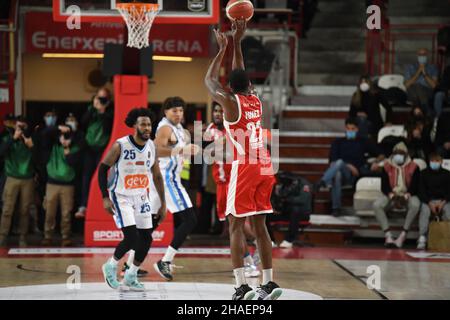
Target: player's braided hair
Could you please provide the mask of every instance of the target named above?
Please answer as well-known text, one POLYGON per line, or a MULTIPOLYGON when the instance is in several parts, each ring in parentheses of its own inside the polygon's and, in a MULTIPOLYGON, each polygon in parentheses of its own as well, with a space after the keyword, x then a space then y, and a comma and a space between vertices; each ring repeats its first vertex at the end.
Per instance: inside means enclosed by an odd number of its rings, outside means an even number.
POLYGON ((138 118, 141 117, 149 117, 151 120, 153 115, 150 109, 142 107, 143 108, 135 108, 130 111, 127 116, 125 120, 125 124, 129 127, 131 128, 132 127, 136 124, 138 118))

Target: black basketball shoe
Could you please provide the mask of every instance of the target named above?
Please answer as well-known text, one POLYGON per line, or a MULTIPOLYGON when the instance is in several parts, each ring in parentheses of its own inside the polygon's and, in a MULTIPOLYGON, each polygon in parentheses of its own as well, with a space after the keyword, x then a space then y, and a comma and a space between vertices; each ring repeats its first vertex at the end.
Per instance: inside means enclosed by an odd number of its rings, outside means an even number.
POLYGON ((160 276, 169 281, 173 280, 173 278, 171 268, 171 263, 169 262, 165 262, 161 260, 158 261, 158 262, 154 264, 154 268, 155 270, 160 276))
POLYGON ((233 294, 232 299, 233 300, 253 300, 253 299, 255 296, 255 291, 247 284, 242 284, 239 288, 235 288, 236 292, 233 294))
POLYGON ((262 285, 256 289, 257 300, 276 300, 280 297, 282 293, 282 289, 275 283, 271 281, 266 284, 267 285, 262 285))

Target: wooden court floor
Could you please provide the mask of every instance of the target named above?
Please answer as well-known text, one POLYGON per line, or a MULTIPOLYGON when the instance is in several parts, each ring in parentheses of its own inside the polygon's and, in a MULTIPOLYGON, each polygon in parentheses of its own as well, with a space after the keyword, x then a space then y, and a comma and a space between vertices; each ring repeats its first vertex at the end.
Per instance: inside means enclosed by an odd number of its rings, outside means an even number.
MULTIPOLYGON (((450 277, 447 272, 450 268, 450 259, 416 260, 410 257, 403 250, 398 250, 393 253, 389 250, 328 248, 296 248, 289 250, 275 248, 274 253, 274 279, 282 288, 299 290, 315 294, 327 299, 450 299, 450 277), (381 289, 370 290, 365 283, 367 267, 371 265, 379 266, 381 271, 381 289)), ((76 265, 81 269, 81 283, 103 282, 101 266, 108 258, 110 254, 90 254, 32 255, 10 254, 6 249, 0 252, 0 288, 37 285, 64 284, 68 278, 67 267, 76 265)), ((175 260, 174 282, 181 283, 225 284, 234 285, 234 280, 229 255, 180 255, 175 260)), ((153 269, 152 264, 161 258, 161 254, 150 253, 142 267, 151 273, 141 281, 150 282, 164 282, 153 269)), ((259 285, 259 279, 250 279, 249 284, 255 286, 259 285)))

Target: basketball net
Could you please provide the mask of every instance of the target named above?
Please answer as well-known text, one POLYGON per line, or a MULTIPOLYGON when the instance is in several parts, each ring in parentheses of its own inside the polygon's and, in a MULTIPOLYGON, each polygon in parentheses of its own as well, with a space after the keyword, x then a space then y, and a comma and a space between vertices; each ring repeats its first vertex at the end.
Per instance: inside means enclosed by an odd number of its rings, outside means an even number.
POLYGON ((118 3, 116 7, 123 17, 127 25, 128 33, 128 41, 127 46, 139 49, 149 46, 149 35, 154 19, 160 10, 158 4, 136 3, 118 3))

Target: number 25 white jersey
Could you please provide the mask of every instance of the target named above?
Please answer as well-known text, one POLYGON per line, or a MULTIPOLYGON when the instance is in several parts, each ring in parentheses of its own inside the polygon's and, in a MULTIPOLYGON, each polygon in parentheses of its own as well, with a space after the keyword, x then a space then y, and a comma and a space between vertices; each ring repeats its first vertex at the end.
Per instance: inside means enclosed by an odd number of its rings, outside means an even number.
POLYGON ((114 167, 110 169, 109 184, 108 182, 109 191, 115 193, 126 196, 132 196, 141 195, 149 192, 151 182, 153 178, 151 169, 155 162, 155 146, 152 140, 148 140, 145 146, 142 150, 138 149, 135 144, 131 141, 130 136, 126 136, 117 140, 121 149, 119 158, 114 167))

